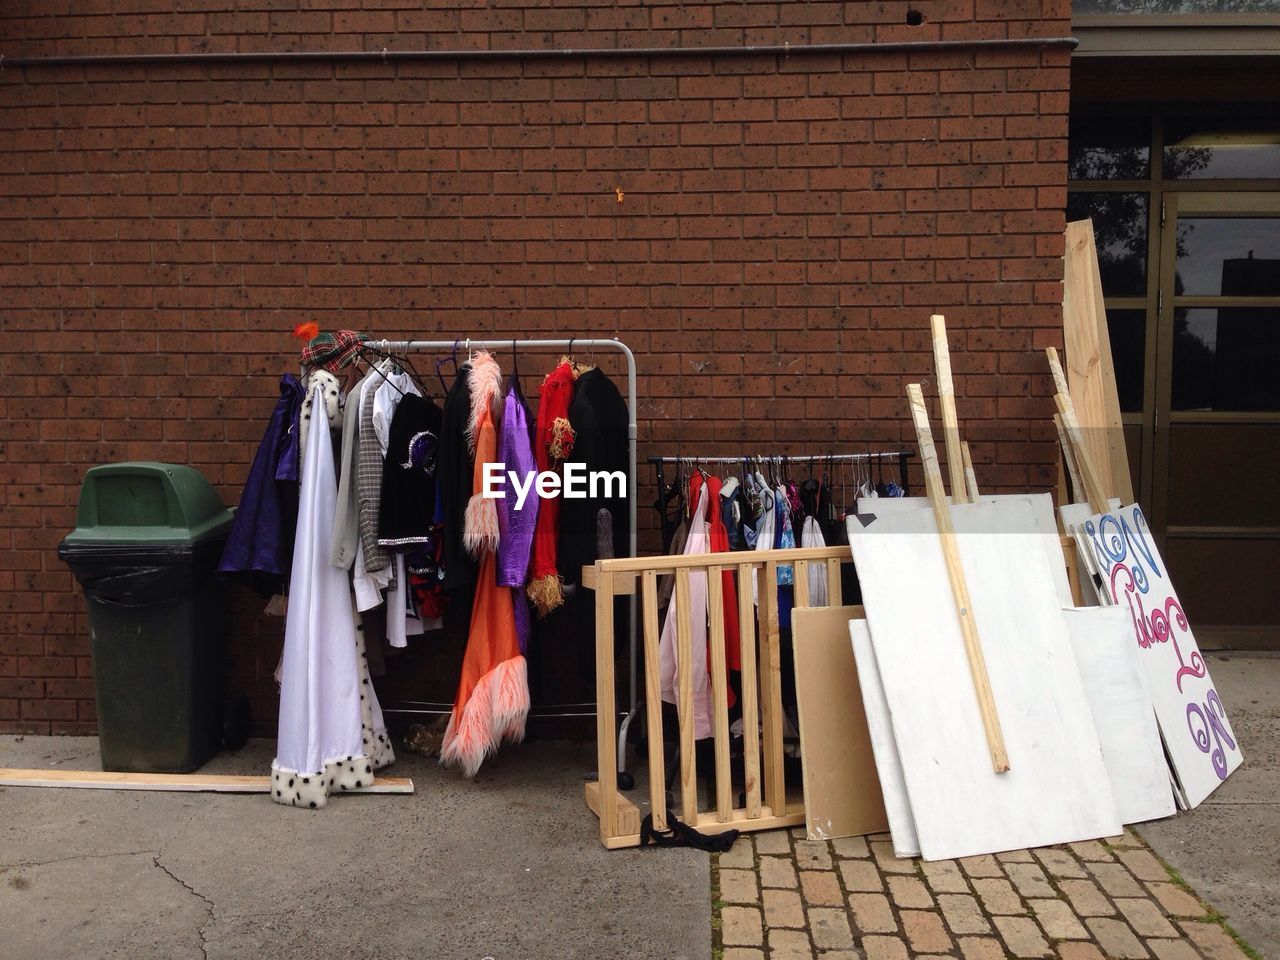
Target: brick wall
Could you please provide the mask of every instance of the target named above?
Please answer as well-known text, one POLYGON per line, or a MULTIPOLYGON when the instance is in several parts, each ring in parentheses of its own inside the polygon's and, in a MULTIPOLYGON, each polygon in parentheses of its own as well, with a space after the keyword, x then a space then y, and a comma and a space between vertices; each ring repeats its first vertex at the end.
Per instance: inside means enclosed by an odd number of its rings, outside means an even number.
MULTIPOLYGON (((388 336, 620 335, 638 352, 642 457, 659 452, 856 449, 910 442, 902 385, 931 374, 927 315, 941 310, 950 321, 959 406, 986 487, 1047 488, 1053 476, 1049 389, 1036 348, 1058 341, 1069 53, 1060 48, 837 55, 599 58, 351 64, 333 62, 13 68, 0 71, 0 324, 0 414, 4 421, 0 465, 0 731, 81 732, 93 729, 92 680, 82 602, 54 547, 71 527, 83 470, 106 460, 153 459, 195 464, 234 504, 276 393, 277 374, 295 366, 289 329, 301 319, 388 336)), ((269 0, 174 5, 168 0, 11 0, 0 8, 0 52, 9 57, 85 53, 355 49, 596 47, 1051 37, 1068 33, 1067 0, 921 0, 922 26, 907 25, 908 3, 486 3, 306 2, 286 12, 269 0)), ((280 623, 258 616, 256 599, 236 595, 231 681, 270 726, 280 623)))

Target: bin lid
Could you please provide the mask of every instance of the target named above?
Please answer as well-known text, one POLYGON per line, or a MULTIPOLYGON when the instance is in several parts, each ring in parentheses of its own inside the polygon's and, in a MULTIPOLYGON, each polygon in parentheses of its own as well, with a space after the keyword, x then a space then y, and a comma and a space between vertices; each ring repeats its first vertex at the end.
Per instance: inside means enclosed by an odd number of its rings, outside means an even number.
POLYGON ((87 473, 82 485, 77 514, 77 528, 67 538, 67 543, 190 543, 226 534, 233 517, 209 482, 199 471, 189 466, 150 462, 129 462, 92 467, 87 473))

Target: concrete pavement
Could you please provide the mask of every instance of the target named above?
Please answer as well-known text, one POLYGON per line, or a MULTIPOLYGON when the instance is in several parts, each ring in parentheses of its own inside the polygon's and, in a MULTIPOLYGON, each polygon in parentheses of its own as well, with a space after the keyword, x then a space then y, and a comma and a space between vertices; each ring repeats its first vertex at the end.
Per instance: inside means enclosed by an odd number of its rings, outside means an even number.
MULTIPOLYGON (((711 951, 708 855, 688 850, 605 851, 598 843, 596 820, 582 802, 583 773, 595 765, 591 746, 541 741, 507 750, 484 766, 475 784, 418 757, 404 757, 388 772, 415 779, 416 795, 339 796, 318 812, 274 805, 265 795, 190 794, 0 787, 0 955, 9 960, 291 957, 455 958, 509 960, 633 957, 667 960, 706 960, 711 951)), ((97 769, 96 739, 0 737, 0 766, 97 769)), ((257 741, 238 754, 216 759, 207 772, 268 773, 274 743, 257 741)))
POLYGON ((1266 957, 1280 960, 1280 656, 1234 653, 1208 655, 1209 668, 1245 757, 1244 765, 1193 813, 1138 826, 1138 832, 1194 889, 1223 914, 1243 939, 1266 957))

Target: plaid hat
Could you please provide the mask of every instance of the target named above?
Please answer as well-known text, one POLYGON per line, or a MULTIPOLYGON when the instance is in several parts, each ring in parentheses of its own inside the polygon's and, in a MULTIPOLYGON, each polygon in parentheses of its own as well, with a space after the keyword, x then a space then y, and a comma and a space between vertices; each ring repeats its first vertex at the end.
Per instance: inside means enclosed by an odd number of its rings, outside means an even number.
POLYGON ((341 330, 334 332, 321 332, 310 340, 301 352, 301 362, 305 365, 322 369, 335 373, 348 365, 353 361, 360 346, 368 341, 367 336, 352 330, 341 330))

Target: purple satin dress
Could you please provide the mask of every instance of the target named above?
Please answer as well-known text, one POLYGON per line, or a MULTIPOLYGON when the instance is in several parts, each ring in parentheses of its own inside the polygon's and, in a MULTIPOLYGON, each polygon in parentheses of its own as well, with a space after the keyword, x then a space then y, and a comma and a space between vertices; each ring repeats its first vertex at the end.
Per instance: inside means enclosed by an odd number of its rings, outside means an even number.
POLYGON ((303 387, 293 375, 285 374, 280 379, 280 395, 250 470, 217 571, 245 579, 264 596, 279 592, 291 569, 299 496, 299 473, 298 420, 303 399, 303 387))
MULTIPOLYGON (((496 573, 498 585, 521 588, 527 583, 538 508, 538 496, 531 488, 522 509, 516 509, 517 495, 507 477, 504 498, 497 501, 497 515, 499 530, 496 573)), ((537 470, 532 444, 531 416, 514 375, 509 381, 505 397, 499 440, 499 460, 505 464, 504 471, 515 472, 522 480, 537 470)))

